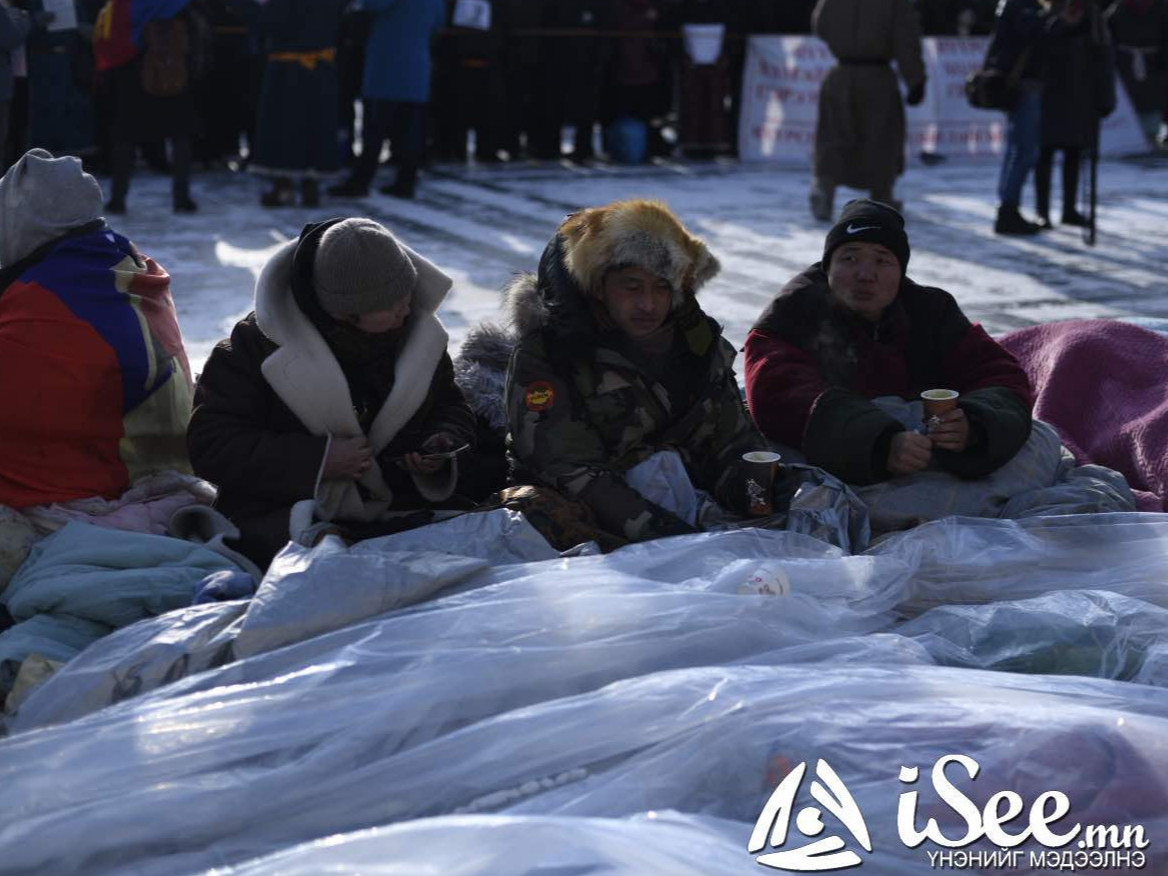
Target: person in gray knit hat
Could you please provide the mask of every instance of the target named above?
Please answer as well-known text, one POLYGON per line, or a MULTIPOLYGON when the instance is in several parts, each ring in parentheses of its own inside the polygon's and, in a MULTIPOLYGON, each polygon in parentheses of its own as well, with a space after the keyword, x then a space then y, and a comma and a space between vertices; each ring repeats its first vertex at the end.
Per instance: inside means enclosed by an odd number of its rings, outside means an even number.
POLYGON ((191 401, 191 379, 165 270, 103 221, 101 188, 75 156, 56 157, 40 148, 28 151, 0 179, 0 399, 0 504, 18 508, 93 497, 117 498, 140 476, 167 470, 189 471, 184 438, 191 401))
POLYGON ((455 496, 460 474, 455 450, 474 444, 475 420, 454 380, 446 333, 435 312, 453 284, 449 277, 372 219, 347 217, 310 225, 269 260, 256 283, 255 310, 235 326, 230 338, 215 347, 198 381, 187 443, 195 473, 220 487, 216 505, 241 531, 240 549, 263 567, 289 539, 310 542, 322 531, 336 531, 350 539, 369 537, 429 521, 423 510, 463 504, 455 496))

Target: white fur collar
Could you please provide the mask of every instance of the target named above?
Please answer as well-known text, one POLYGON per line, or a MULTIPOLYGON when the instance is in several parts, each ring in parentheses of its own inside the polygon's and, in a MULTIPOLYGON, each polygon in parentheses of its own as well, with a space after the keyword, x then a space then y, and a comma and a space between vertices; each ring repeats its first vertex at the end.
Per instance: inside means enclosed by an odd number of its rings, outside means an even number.
MULTIPOLYGON (((275 392, 312 434, 334 438, 350 438, 362 435, 344 373, 322 336, 295 303, 291 290, 293 262, 297 241, 291 241, 279 249, 264 267, 256 283, 255 306, 258 328, 280 348, 262 362, 262 373, 275 392)), ((435 313, 452 285, 451 279, 430 262, 403 246, 418 271, 418 280, 404 338, 396 360, 394 386, 366 435, 374 456, 385 448, 416 412, 427 395, 433 375, 447 347, 448 335, 435 313)), ((317 516, 323 519, 374 520, 390 507, 392 495, 376 462, 360 481, 375 499, 364 503, 352 481, 318 481, 316 496, 317 516)), ((423 495, 435 501, 451 495, 455 471, 453 465, 438 484, 433 476, 414 479, 423 495)))

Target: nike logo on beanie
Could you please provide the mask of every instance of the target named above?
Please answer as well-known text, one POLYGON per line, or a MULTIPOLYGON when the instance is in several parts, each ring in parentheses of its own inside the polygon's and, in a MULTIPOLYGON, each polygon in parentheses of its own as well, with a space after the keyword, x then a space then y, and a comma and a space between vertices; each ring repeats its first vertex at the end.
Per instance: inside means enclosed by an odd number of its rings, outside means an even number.
POLYGON ((849 224, 846 231, 849 235, 855 234, 867 230, 879 229, 881 226, 866 226, 856 227, 850 224, 849 224))

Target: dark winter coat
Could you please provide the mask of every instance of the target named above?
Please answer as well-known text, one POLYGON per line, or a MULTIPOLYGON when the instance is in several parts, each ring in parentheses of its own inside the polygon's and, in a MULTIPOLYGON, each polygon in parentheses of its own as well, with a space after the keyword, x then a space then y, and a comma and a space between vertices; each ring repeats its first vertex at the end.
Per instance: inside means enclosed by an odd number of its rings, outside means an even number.
POLYGON ((749 507, 742 453, 766 446, 744 409, 732 366, 735 350, 722 336, 720 328, 689 295, 674 316, 675 342, 666 371, 675 377, 668 389, 644 367, 619 331, 597 331, 584 295, 565 268, 559 234, 544 251, 537 276, 522 275, 507 292, 520 339, 512 357, 506 387, 510 453, 514 482, 542 484, 589 505, 603 529, 625 539, 636 541, 693 531, 691 525, 646 499, 626 483, 623 473, 663 448, 678 452, 694 485, 711 493, 720 504, 744 515, 749 507))
POLYGON ((1165 81, 1168 69, 1168 5, 1162 0, 1116 0, 1107 9, 1107 22, 1115 43, 1117 68, 1137 112, 1144 113, 1168 111, 1166 104, 1165 81))
POLYGON ((260 94, 255 146, 250 169, 254 172, 292 176, 313 176, 335 172, 339 165, 337 141, 338 85, 335 55, 341 15, 347 0, 270 0, 261 7, 247 2, 245 16, 256 34, 266 38, 269 51, 260 94))
POLYGON ((814 176, 842 185, 867 190, 889 189, 904 167, 905 118, 896 73, 911 88, 924 82, 926 78, 918 23, 908 0, 819 0, 812 19, 815 34, 825 41, 840 63, 829 71, 820 87, 814 157, 814 176), (896 71, 888 63, 896 60, 896 71))
POLYGON ((1011 72, 1017 63, 1022 62, 1020 78, 1041 81, 1045 75, 1048 51, 1052 44, 1064 37, 1067 28, 1055 10, 1037 0, 1004 0, 999 7, 991 40, 987 50, 986 67, 1011 72), (1021 56, 1028 51, 1023 62, 1021 56))
POLYGON ((112 126, 115 130, 115 138, 132 142, 148 142, 168 138, 191 138, 203 133, 203 124, 198 110, 196 83, 206 75, 213 60, 213 36, 209 22, 196 5, 191 5, 176 17, 187 21, 189 46, 186 61, 188 65, 188 87, 180 94, 162 97, 146 93, 142 85, 143 52, 129 62, 104 73, 104 81, 112 97, 113 111, 112 126))
POLYGON ((364 0, 362 7, 370 16, 371 27, 366 47, 364 73, 363 96, 368 99, 412 103, 429 103, 431 90, 431 40, 446 23, 446 8, 444 0, 364 0))
POLYGON ((0 102, 11 101, 14 86, 11 59, 12 53, 23 46, 31 27, 30 17, 24 10, 12 8, 0 8, 0 102))
POLYGON ((1048 50, 1042 102, 1042 144, 1047 147, 1068 148, 1086 148, 1092 146, 1098 120, 1110 114, 1116 106, 1116 90, 1113 54, 1109 39, 1096 8, 1092 3, 1082 23, 1063 39, 1052 44, 1048 50))
POLYGON ((925 388, 950 388, 962 393, 959 403, 970 423, 971 447, 960 454, 936 449, 933 456, 944 469, 961 476, 975 477, 990 473, 1010 459, 1028 438, 1031 427, 1032 394, 1028 378, 1016 360, 977 325, 970 323, 949 293, 904 279, 897 297, 874 328, 832 303, 826 274, 817 263, 787 284, 752 329, 745 345, 747 398, 754 420, 767 437, 802 450, 810 461, 852 484, 868 484, 890 477, 885 465, 891 438, 905 427, 868 400, 889 394, 915 400, 925 388))
MULTIPOLYGON (((354 376, 345 372, 317 327, 327 320, 311 292, 312 256, 321 231, 333 223, 323 223, 303 247, 292 241, 274 255, 257 281, 255 312, 237 324, 230 338, 214 348, 198 381, 188 441, 194 472, 221 488, 216 504, 243 532, 242 550, 263 566, 288 539, 289 533, 315 518, 359 522, 377 521, 386 511, 443 501, 454 492, 457 465, 429 476, 407 476, 391 461, 396 457, 419 449, 427 437, 448 431, 458 443, 473 442, 474 419, 454 381, 445 332, 434 313, 450 284, 438 282, 415 294, 411 316, 395 340, 398 345, 386 393, 374 416, 357 419, 354 376), (375 464, 358 482, 321 480, 329 437, 346 438, 364 434, 375 454, 375 464)), ((418 269, 443 277, 428 261, 418 269)))

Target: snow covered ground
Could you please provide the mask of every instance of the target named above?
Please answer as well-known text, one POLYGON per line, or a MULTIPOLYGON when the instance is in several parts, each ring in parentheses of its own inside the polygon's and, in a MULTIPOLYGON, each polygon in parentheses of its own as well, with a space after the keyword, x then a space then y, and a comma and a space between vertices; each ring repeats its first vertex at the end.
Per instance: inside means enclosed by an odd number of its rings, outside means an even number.
MULTIPOLYGON (((423 178, 417 201, 402 201, 378 194, 359 200, 327 199, 320 209, 264 210, 257 205, 263 182, 245 175, 220 172, 197 175, 193 191, 202 208, 195 217, 170 213, 168 179, 147 174, 135 177, 129 209, 114 225, 172 272, 174 296, 194 368, 197 372, 212 347, 251 306, 255 276, 278 244, 297 235, 304 222, 340 215, 364 215, 376 218, 455 277, 454 289, 441 312, 455 352, 470 325, 498 316, 499 289, 513 272, 535 269, 540 252, 560 219, 574 209, 632 196, 664 199, 693 230, 705 237, 724 265, 721 275, 702 292, 705 309, 726 325, 729 339, 738 345, 779 285, 819 257, 826 227, 811 220, 806 206, 807 172, 765 165, 672 162, 642 167, 523 165, 489 167, 439 166, 423 178)), ((1095 248, 1085 246, 1077 229, 1059 228, 1033 239, 1003 238, 992 233, 998 163, 951 163, 910 167, 897 192, 904 200, 912 251, 910 275, 919 282, 948 289, 968 314, 996 334, 1031 324, 1078 317, 1168 317, 1168 234, 1168 166, 1109 161, 1100 165, 1100 230, 1095 248)), ((840 190, 836 209, 855 194, 840 190)))

